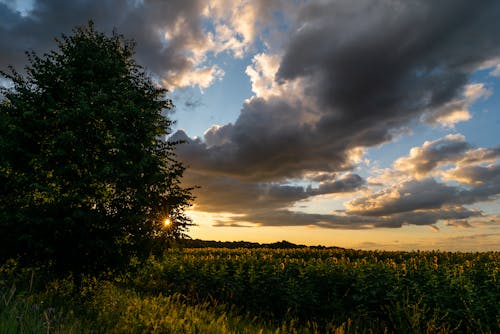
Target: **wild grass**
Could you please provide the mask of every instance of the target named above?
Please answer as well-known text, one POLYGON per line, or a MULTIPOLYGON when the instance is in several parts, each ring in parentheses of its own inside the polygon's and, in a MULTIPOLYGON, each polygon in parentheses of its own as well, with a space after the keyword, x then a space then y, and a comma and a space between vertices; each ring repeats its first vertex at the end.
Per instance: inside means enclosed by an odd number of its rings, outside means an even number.
POLYGON ((500 253, 450 253, 428 252, 411 253, 367 252, 344 250, 311 250, 186 249, 167 251, 162 258, 151 258, 144 263, 132 262, 127 272, 90 276, 55 278, 44 268, 19 268, 13 260, 0 266, 0 333, 277 333, 500 333, 500 285, 498 279, 500 271, 500 253))
MULTIPOLYGON (((45 293, 27 293, 16 294, 14 289, 2 291, 2 307, 0 313, 0 334, 35 333, 184 333, 217 334, 232 333, 251 334, 320 333, 314 324, 308 327, 298 326, 295 321, 283 321, 278 327, 249 314, 240 315, 229 307, 206 302, 193 305, 185 300, 184 296, 177 294, 166 296, 159 294, 155 296, 142 296, 132 290, 124 289, 108 281, 99 281, 95 280, 93 286, 85 286, 82 290, 86 302, 82 305, 74 305, 79 296, 74 296, 75 300, 67 300, 67 305, 55 307, 44 301, 62 298, 52 292, 50 297, 45 293), (86 309, 80 312, 80 318, 76 317, 71 307, 82 307, 86 309)), ((55 304, 61 304, 64 300, 58 300, 55 304)))

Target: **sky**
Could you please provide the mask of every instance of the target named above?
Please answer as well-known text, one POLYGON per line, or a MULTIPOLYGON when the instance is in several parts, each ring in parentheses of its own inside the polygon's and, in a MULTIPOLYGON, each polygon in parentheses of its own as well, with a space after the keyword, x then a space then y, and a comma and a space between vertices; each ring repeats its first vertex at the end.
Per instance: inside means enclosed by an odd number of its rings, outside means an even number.
POLYGON ((176 120, 170 138, 187 142, 177 147, 178 158, 188 166, 182 182, 187 186, 200 186, 193 194, 197 197, 189 214, 196 225, 187 234, 200 239, 269 242, 284 240, 302 244, 390 250, 500 251, 500 2, 496 0, 469 1, 463 0, 316 0, 172 0, 168 1, 128 0, 0 0, 0 69, 5 70, 9 64, 21 70, 27 61, 23 51, 32 50, 40 54, 56 47, 53 39, 92 19, 99 30, 109 33, 114 29, 137 42, 135 58, 157 82, 168 89, 176 107, 170 117, 176 120))

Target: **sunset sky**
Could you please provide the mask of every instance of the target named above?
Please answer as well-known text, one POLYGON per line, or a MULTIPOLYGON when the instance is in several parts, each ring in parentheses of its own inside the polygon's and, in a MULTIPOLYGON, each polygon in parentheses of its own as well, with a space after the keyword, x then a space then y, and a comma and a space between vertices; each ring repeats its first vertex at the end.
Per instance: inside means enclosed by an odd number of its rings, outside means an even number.
POLYGON ((177 149, 179 158, 188 166, 184 179, 185 184, 201 186, 194 194, 197 198, 190 214, 197 226, 190 229, 191 238, 269 242, 285 240, 300 244, 395 250, 430 249, 474 251, 500 249, 500 1, 496 0, 400 0, 169 0, 162 1, 120 0, 54 0, 30 1, 0 0, 0 70, 6 70, 9 64, 20 70, 26 63, 25 50, 42 53, 55 48, 54 38, 91 19, 99 30, 109 33, 114 29, 137 42, 136 59, 158 83, 168 88, 176 107, 170 118, 177 120, 170 137, 187 141, 177 149))

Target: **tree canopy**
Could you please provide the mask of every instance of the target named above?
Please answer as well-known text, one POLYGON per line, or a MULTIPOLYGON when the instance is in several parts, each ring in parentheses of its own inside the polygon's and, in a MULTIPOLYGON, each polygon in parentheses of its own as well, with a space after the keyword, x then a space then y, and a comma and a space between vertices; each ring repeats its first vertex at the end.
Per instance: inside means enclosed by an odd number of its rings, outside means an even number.
POLYGON ((9 88, 2 88, 0 106, 0 245, 0 260, 10 257, 19 257, 26 262, 50 262, 62 270, 79 270, 105 268, 123 263, 131 255, 145 254, 171 237, 182 237, 192 223, 183 213, 192 201, 191 189, 182 187, 181 178, 185 168, 176 158, 174 150, 177 143, 166 141, 172 122, 167 115, 174 105, 166 96, 167 91, 156 84, 133 58, 134 43, 114 32, 111 37, 96 31, 91 21, 87 26, 76 28, 71 35, 57 39, 57 49, 41 56, 32 52, 28 53, 28 64, 23 74, 10 67, 9 73, 1 72, 2 76, 13 85, 9 88), (172 223, 164 224, 166 218, 172 223))

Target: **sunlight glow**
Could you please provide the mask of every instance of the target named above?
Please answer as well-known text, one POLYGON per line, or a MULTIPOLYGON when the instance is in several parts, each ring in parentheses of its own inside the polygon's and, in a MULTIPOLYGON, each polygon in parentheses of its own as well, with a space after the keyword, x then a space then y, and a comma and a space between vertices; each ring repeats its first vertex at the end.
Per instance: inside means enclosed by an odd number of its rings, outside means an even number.
POLYGON ((172 225, 172 220, 169 218, 165 218, 165 220, 163 222, 164 227, 168 228, 169 227, 172 225))

